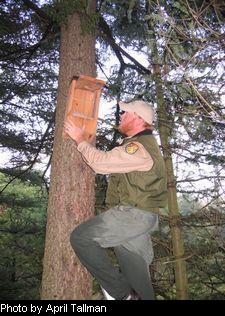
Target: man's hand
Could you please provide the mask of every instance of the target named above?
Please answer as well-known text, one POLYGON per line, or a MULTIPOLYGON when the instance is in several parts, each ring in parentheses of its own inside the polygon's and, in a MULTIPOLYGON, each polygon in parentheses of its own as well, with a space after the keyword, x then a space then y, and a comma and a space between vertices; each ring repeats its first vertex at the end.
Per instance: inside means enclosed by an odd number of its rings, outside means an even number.
POLYGON ((76 141, 77 145, 83 141, 85 140, 84 133, 85 126, 82 127, 84 128, 81 128, 75 125, 72 120, 68 119, 67 119, 64 124, 65 131, 72 139, 76 141))

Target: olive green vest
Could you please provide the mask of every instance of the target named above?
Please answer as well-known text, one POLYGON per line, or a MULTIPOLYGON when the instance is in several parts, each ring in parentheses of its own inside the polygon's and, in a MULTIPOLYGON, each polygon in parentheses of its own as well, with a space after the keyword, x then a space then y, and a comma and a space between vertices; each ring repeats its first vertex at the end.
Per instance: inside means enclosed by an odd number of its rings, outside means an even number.
POLYGON ((129 205, 145 210, 150 210, 153 208, 162 208, 166 206, 167 202, 167 185, 165 164, 158 145, 155 138, 151 133, 151 131, 144 131, 131 138, 127 139, 123 142, 123 145, 129 142, 134 141, 140 142, 150 154, 154 162, 152 169, 149 171, 136 171, 120 174, 111 174, 106 197, 106 204, 112 207, 116 205, 129 205))

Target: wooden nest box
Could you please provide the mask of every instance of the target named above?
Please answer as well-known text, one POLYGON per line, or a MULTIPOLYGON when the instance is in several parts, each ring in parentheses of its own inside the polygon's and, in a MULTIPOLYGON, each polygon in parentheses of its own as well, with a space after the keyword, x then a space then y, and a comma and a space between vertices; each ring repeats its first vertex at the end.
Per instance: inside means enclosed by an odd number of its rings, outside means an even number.
MULTIPOLYGON (((69 91, 66 108, 65 120, 69 119, 74 122, 77 126, 81 127, 85 126, 84 134, 87 141, 94 135, 96 134, 97 123, 98 117, 99 104, 100 100, 101 90, 105 83, 104 81, 91 77, 83 75, 78 76, 80 77, 74 77, 71 82, 69 89, 69 91)), ((70 137, 63 130, 63 137, 65 138, 70 137)))

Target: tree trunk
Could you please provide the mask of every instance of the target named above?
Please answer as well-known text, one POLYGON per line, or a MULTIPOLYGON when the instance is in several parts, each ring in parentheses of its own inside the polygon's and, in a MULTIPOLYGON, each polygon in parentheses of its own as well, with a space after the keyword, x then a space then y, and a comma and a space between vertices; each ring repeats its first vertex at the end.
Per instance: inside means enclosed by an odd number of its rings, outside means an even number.
MULTIPOLYGON (((178 224, 177 219, 179 216, 179 212, 175 180, 174 176, 172 156, 170 148, 169 139, 171 134, 173 123, 173 119, 168 117, 163 92, 163 85, 161 77, 161 71, 160 67, 161 63, 157 47, 156 37, 154 33, 154 24, 152 20, 148 20, 148 27, 152 35, 149 43, 153 68, 153 78, 155 83, 156 93, 156 98, 158 110, 158 122, 160 138, 167 172, 168 188, 168 204, 170 221, 171 235, 172 240, 176 287, 176 295, 177 299, 188 299, 188 289, 187 282, 186 261, 182 258, 184 255, 184 245, 180 227, 178 224)), ((147 13, 151 16, 150 5, 147 5, 147 13)))
POLYGON ((95 56, 95 36, 88 34, 82 34, 80 20, 78 14, 74 14, 69 17, 67 24, 62 26, 61 32, 60 62, 58 96, 57 104, 55 133, 51 174, 51 180, 48 207, 47 216, 47 222, 43 274, 41 299, 67 300, 90 299, 92 290, 92 278, 76 257, 70 243, 70 235, 73 229, 79 224, 94 214, 94 175, 92 171, 85 163, 82 159, 80 153, 76 150, 75 143, 70 139, 62 139, 62 133, 66 103, 69 85, 73 76, 82 74, 95 77, 96 73, 95 56))
POLYGON ((165 103, 163 96, 162 84, 160 75, 155 75, 155 79, 157 100, 158 109, 159 127, 159 131, 163 152, 167 172, 168 188, 168 204, 170 220, 171 238, 172 238, 173 254, 175 274, 176 290, 176 298, 181 300, 188 299, 188 287, 187 282, 186 261, 182 258, 184 255, 184 248, 183 239, 181 231, 181 228, 178 223, 177 220, 179 216, 179 211, 177 199, 177 194, 175 181, 173 168, 173 164, 171 152, 169 142, 170 132, 172 121, 167 120, 167 115, 165 103))

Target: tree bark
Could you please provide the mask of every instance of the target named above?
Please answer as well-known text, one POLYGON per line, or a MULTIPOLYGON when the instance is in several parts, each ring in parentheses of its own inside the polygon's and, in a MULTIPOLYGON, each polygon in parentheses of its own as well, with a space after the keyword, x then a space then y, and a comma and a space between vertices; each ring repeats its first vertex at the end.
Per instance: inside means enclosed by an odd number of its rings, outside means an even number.
POLYGON ((94 174, 82 159, 80 153, 76 150, 75 143, 70 139, 62 139, 62 132, 68 91, 70 82, 73 76, 82 74, 95 77, 96 73, 95 54, 95 36, 88 34, 82 34, 80 20, 78 14, 72 14, 68 19, 66 24, 62 26, 61 31, 60 61, 58 94, 56 116, 56 122, 52 164, 51 171, 51 179, 47 215, 47 222, 46 235, 41 299, 64 300, 90 299, 92 291, 92 278, 76 257, 70 243, 70 235, 73 229, 79 224, 94 214, 94 174))
MULTIPOLYGON (((154 31, 154 24, 152 20, 148 20, 148 27, 152 32, 151 40, 149 42, 152 65, 153 65, 153 79, 155 83, 158 120, 159 133, 167 172, 168 188, 168 203, 170 222, 171 236, 172 240, 174 264, 176 289, 176 299, 181 300, 188 299, 188 288, 186 267, 186 263, 184 259, 184 246, 181 228, 178 224, 177 220, 179 216, 179 209, 177 199, 177 194, 174 174, 172 156, 169 141, 173 125, 173 119, 169 118, 164 98, 163 89, 162 77, 160 65, 161 65, 160 57, 158 52, 156 38, 154 31)), ((150 5, 147 5, 147 13, 151 16, 150 5)))

